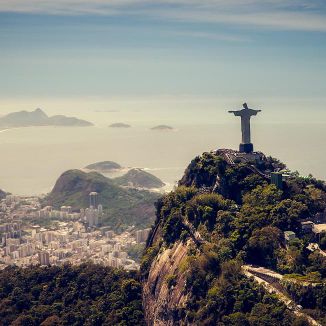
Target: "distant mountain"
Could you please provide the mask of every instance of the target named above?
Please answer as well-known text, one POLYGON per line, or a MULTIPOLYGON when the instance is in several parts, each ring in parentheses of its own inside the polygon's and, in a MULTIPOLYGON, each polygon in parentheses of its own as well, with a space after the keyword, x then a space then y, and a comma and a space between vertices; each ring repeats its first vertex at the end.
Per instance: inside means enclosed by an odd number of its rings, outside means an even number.
POLYGON ((27 111, 23 111, 11 113, 4 116, 0 117, 0 128, 26 127, 33 126, 75 126, 77 127, 92 126, 93 124, 87 121, 75 118, 76 117, 68 117, 61 115, 57 115, 49 117, 44 111, 39 108, 31 112, 27 111))
POLYGON ((111 128, 128 128, 132 127, 128 124, 122 123, 114 123, 109 126, 111 128))
POLYGON ((151 130, 166 131, 175 129, 173 127, 166 125, 157 125, 159 126, 152 127, 151 130))
POLYGON ((115 162, 111 161, 101 161, 103 162, 99 162, 91 164, 86 166, 85 169, 92 170, 98 172, 104 173, 106 172, 110 172, 113 170, 117 170, 122 169, 122 166, 115 162))
POLYGON ((51 193, 44 200, 44 205, 51 205, 58 209, 64 205, 72 206, 73 210, 77 210, 81 208, 85 208, 89 206, 89 193, 94 191, 99 193, 98 202, 103 205, 105 215, 103 219, 103 224, 108 225, 115 229, 122 230, 131 225, 141 228, 149 227, 153 222, 155 218, 154 208, 154 204, 159 197, 157 194, 144 190, 130 189, 126 189, 116 185, 113 181, 98 173, 94 172, 86 173, 79 170, 70 170, 63 173, 57 181, 51 193))
POLYGON ((126 174, 120 177, 113 179, 114 182, 119 185, 124 186, 130 186, 136 188, 145 188, 149 189, 158 188, 165 186, 165 185, 160 179, 153 175, 141 169, 134 168, 134 169, 129 170, 126 174))

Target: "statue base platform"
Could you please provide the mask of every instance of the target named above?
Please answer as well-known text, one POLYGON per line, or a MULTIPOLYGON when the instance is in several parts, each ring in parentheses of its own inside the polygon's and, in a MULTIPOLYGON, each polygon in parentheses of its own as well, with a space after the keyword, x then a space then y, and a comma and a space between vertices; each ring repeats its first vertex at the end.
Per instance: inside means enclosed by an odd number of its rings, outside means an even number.
POLYGON ((241 143, 239 146, 239 151, 243 153, 249 153, 253 152, 253 144, 251 143, 244 143, 246 144, 241 143))

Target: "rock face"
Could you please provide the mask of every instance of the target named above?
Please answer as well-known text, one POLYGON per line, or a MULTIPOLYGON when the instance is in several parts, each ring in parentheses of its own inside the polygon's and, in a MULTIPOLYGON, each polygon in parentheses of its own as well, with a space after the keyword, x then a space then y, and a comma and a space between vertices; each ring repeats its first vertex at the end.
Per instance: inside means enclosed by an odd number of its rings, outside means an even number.
POLYGON ((145 306, 145 317, 148 325, 154 325, 161 326, 165 325, 174 326, 176 322, 173 311, 184 308, 187 298, 183 290, 187 275, 177 272, 183 259, 187 256, 188 246, 181 243, 175 243, 172 248, 167 249, 157 256, 153 262, 152 267, 150 270, 147 281, 143 288, 143 295, 145 306), (169 285, 169 277, 172 277, 177 276, 173 280, 175 285, 169 285))

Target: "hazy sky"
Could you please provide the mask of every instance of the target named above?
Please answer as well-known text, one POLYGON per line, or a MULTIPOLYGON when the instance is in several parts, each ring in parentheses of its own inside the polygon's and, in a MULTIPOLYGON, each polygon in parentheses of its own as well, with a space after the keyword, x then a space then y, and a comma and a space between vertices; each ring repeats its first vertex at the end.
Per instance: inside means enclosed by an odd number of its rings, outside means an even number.
POLYGON ((264 110, 252 122, 255 148, 276 156, 304 174, 312 173, 318 177, 325 178, 325 155, 324 151, 326 115, 326 0, 94 0, 0 0, 0 114, 21 110, 32 110, 39 106, 49 114, 64 113, 94 122, 97 128, 76 129, 30 128, 0 132, 0 149, 6 159, 0 161, 0 187, 19 193, 37 193, 49 190, 60 173, 69 168, 77 168, 99 160, 113 160, 129 166, 163 168, 157 175, 172 184, 181 176, 183 169, 194 156, 206 150, 219 147, 237 148, 240 141, 240 121, 228 113, 227 109, 238 109, 245 100, 251 107, 264 110), (149 128, 159 124, 169 124, 178 130, 168 135, 150 134, 149 128), (134 126, 127 131, 112 130, 106 127, 115 122, 125 122, 134 126))
POLYGON ((5 110, 4 103, 23 99, 100 97, 160 96, 214 96, 224 98, 286 97, 291 98, 326 98, 326 0, 154 0, 150 1, 142 0, 0 0, 0 91, 1 111, 5 110))

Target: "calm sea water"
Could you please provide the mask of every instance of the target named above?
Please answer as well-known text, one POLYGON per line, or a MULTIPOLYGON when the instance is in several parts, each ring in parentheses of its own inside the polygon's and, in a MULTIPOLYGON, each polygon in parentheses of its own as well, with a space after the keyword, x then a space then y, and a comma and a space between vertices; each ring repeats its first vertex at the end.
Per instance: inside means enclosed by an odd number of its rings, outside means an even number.
MULTIPOLYGON (((157 123, 135 123, 131 129, 118 129, 108 128, 107 125, 83 128, 49 127, 36 127, 13 129, 0 132, 0 188, 16 194, 40 194, 50 191, 59 175, 66 170, 74 168, 81 168, 91 163, 106 160, 113 160, 126 167, 143 167, 172 186, 179 180, 191 159, 203 152, 218 148, 237 148, 240 140, 240 122, 236 121, 210 124, 208 116, 205 122, 185 124, 181 121, 174 121, 175 131, 153 131, 149 128, 157 123)), ((254 122, 253 131, 253 140, 255 149, 262 151, 266 154, 277 157, 287 164, 290 169, 297 170, 304 175, 311 173, 318 178, 326 179, 326 156, 325 152, 326 126, 323 122, 319 123, 265 123, 258 119, 254 122)))

